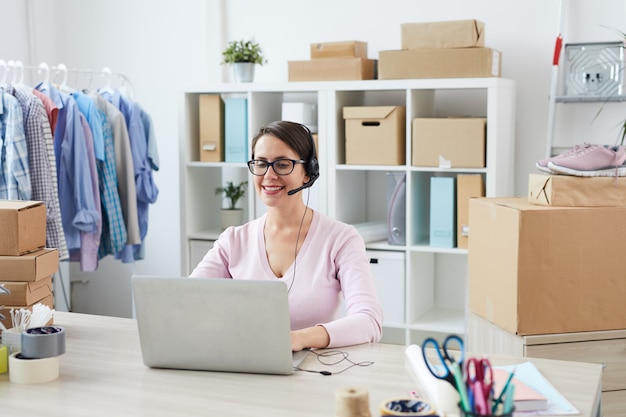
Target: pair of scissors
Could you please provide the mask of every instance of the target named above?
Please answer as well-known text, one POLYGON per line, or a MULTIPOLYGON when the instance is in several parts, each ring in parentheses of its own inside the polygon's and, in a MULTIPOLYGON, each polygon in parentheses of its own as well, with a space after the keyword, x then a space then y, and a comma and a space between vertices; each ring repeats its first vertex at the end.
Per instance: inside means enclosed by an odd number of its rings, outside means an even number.
POLYGON ((493 393, 493 373, 491 365, 487 358, 477 359, 479 358, 469 358, 466 363, 466 383, 469 393, 470 406, 475 413, 487 416, 490 412, 490 406, 493 393))
POLYGON ((429 370, 436 378, 448 381, 451 384, 456 387, 457 383, 451 370, 453 364, 457 364, 461 369, 464 359, 464 347, 462 339, 458 336, 454 335, 448 335, 445 339, 442 346, 433 338, 426 338, 422 345, 422 352, 424 360, 429 370), (451 353, 452 349, 449 344, 453 342, 457 343, 460 354, 460 358, 457 362, 451 353), (434 348, 438 363, 434 363, 429 359, 428 359, 426 350, 429 346, 434 348))
POLYGON ((461 405, 465 412, 470 412, 469 400, 466 387, 462 377, 463 369, 463 363, 465 354, 463 341, 459 336, 453 335, 448 335, 445 339, 441 347, 437 341, 430 337, 425 339, 422 345, 422 353, 424 361, 431 374, 437 378, 448 382, 456 389, 460 397, 461 405), (428 359, 426 350, 430 346, 434 348, 439 363, 435 364, 428 359), (458 362, 451 353, 453 348, 449 345, 453 342, 457 344, 460 355, 458 362))

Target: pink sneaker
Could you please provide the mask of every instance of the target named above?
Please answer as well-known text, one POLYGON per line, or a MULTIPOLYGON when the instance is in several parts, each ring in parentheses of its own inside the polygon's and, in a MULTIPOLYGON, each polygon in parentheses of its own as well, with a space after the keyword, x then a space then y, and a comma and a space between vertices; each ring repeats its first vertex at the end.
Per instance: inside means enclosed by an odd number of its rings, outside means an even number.
POLYGON ((548 162, 548 168, 552 171, 556 173, 576 176, 591 177, 616 176, 626 176, 626 166, 621 166, 626 160, 626 150, 621 146, 605 147, 603 146, 591 145, 580 150, 568 156, 552 160, 548 162))
POLYGON ((575 145, 574 147, 567 150, 555 156, 548 158, 543 159, 537 162, 536 163, 536 168, 545 173, 551 174, 556 173, 550 169, 548 165, 550 161, 557 161, 562 158, 571 156, 587 149, 591 147, 597 147, 600 145, 594 145, 587 143, 580 145, 575 145))

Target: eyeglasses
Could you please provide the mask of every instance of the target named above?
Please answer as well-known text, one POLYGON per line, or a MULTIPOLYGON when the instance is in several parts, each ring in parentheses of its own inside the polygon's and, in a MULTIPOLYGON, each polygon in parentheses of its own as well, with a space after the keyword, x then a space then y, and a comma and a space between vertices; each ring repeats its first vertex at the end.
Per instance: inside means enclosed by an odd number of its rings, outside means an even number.
POLYGON ((265 175, 270 167, 272 167, 275 173, 280 176, 285 176, 291 174, 295 168, 295 164, 304 164, 307 162, 303 160, 294 160, 285 158, 281 158, 271 162, 263 160, 250 160, 247 164, 249 169, 252 174, 257 176, 261 176, 265 175))

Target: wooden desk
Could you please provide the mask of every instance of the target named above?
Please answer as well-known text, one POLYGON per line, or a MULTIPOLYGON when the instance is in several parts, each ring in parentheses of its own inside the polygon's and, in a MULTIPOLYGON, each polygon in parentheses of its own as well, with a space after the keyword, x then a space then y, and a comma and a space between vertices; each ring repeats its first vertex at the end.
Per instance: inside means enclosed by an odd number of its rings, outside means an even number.
MULTIPOLYGON (((142 363, 135 320, 129 319, 57 312, 54 323, 66 329, 66 354, 60 358, 60 379, 40 385, 22 385, 9 383, 7 374, 0 375, 0 409, 3 415, 18 416, 46 415, 51 417, 62 416, 220 416, 335 416, 335 391, 349 387, 361 387, 369 391, 372 416, 379 416, 379 403, 390 398, 406 397, 411 390, 418 389, 416 380, 405 361, 405 347, 396 345, 372 344, 351 347, 341 350, 349 352, 351 361, 375 361, 374 365, 367 367, 354 367, 343 373, 336 373, 331 376, 302 372, 289 376, 278 376, 150 369, 142 363)), ((601 365, 538 359, 533 361, 541 371, 581 412, 582 416, 591 417, 599 403, 601 365)), ((338 371, 346 367, 344 363, 330 367, 319 364, 313 355, 309 355, 301 367, 308 369, 338 371)), ((493 356, 493 364, 513 364, 527 359, 493 356)))

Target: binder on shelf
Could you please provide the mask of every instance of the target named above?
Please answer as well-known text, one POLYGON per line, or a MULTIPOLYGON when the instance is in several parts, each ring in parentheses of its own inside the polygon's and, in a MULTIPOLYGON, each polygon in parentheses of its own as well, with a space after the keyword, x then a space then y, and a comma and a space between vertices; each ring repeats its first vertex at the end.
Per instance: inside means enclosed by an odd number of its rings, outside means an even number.
POLYGON ((248 158, 248 122, 247 99, 231 97, 224 100, 225 104, 225 162, 247 162, 248 158))
POLYGON ((431 177, 430 198, 430 246, 448 248, 454 248, 456 245, 456 224, 455 213, 456 209, 455 198, 455 177, 431 177))
POLYGON ((402 173, 388 172, 386 176, 387 178, 387 205, 388 211, 387 215, 388 241, 390 245, 406 245, 406 174, 402 173))
POLYGON ((484 182, 481 174, 459 174, 457 177, 457 196, 456 200, 457 222, 457 248, 467 248, 469 235, 469 199, 473 197, 480 197, 485 196, 484 182))
POLYGON ((199 94, 199 153, 201 162, 224 162, 224 103, 219 94, 199 94))

